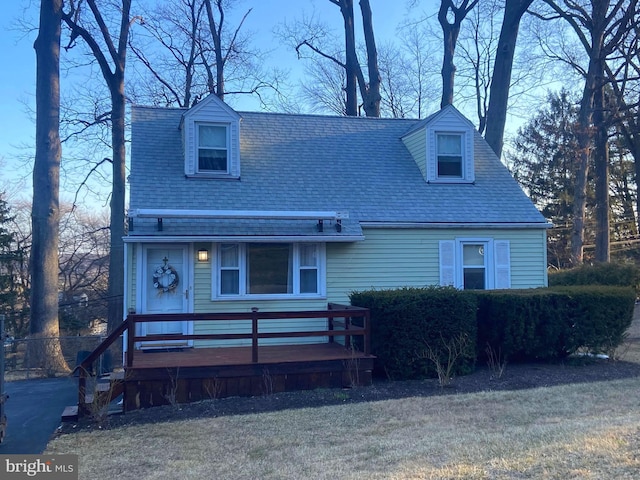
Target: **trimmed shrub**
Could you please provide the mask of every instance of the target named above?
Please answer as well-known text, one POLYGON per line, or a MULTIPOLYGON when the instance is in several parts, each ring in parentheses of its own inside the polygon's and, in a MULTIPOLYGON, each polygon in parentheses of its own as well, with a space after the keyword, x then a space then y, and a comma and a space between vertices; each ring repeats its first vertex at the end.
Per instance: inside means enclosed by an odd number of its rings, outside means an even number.
POLYGON ((456 360, 452 375, 459 375, 472 372, 475 364, 476 316, 476 301, 474 296, 451 288, 429 287, 425 288, 407 288, 396 290, 373 290, 352 293, 350 297, 352 305, 371 309, 371 351, 376 357, 374 373, 383 374, 393 380, 437 377, 437 372, 434 363, 428 356, 429 348, 442 353, 441 362, 447 362, 448 358, 447 345, 450 345, 462 336, 469 340, 467 351, 456 360))
POLYGON ((484 351, 488 345, 495 351, 500 350, 503 356, 510 361, 557 358, 564 355, 566 343, 562 304, 554 294, 546 289, 530 290, 490 291, 476 292, 478 307, 478 357, 482 359, 484 351))
POLYGON ((584 285, 630 286, 634 288, 636 293, 640 292, 640 268, 633 264, 613 263, 599 263, 594 265, 584 265, 573 269, 550 273, 548 277, 550 287, 557 286, 584 285))
POLYGON ((620 287, 587 286, 583 287, 554 287, 554 291, 567 297, 566 308, 568 324, 567 343, 567 348, 570 353, 574 353, 581 349, 594 353, 604 353, 611 356, 616 348, 624 341, 626 333, 632 322, 636 297, 636 291, 630 287, 620 287))
POLYGON ((502 355, 512 361, 549 360, 565 357, 582 349, 592 352, 609 353, 623 342, 625 332, 632 322, 635 299, 635 291, 630 287, 580 286, 576 287, 561 287, 521 290, 476 292, 478 308, 478 356, 483 357, 483 349, 488 345, 496 351, 500 349, 502 355))

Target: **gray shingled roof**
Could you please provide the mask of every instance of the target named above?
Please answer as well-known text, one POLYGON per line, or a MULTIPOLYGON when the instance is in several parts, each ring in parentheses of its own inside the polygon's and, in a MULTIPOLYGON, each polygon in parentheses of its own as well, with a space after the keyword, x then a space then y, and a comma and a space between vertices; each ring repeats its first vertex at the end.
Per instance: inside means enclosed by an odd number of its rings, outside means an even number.
POLYGON ((475 133, 475 184, 428 184, 400 138, 421 121, 400 119, 380 119, 243 112, 241 126, 241 179, 202 179, 185 177, 180 122, 185 109, 134 107, 130 183, 130 208, 147 208, 241 210, 315 210, 348 211, 351 219, 363 222, 414 222, 463 224, 520 223, 546 225, 546 221, 523 192, 480 135, 475 133))

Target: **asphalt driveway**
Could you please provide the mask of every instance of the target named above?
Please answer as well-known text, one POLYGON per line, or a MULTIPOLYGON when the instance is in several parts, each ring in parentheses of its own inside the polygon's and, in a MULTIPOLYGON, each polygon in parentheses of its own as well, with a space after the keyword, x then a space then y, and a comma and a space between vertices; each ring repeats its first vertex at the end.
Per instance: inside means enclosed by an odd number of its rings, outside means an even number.
POLYGON ((7 419, 7 430, 5 439, 0 445, 0 454, 39 454, 43 452, 51 436, 61 422, 61 416, 65 406, 77 404, 77 379, 70 377, 14 381, 5 383, 5 391, 9 398, 6 403, 5 408, 7 419))

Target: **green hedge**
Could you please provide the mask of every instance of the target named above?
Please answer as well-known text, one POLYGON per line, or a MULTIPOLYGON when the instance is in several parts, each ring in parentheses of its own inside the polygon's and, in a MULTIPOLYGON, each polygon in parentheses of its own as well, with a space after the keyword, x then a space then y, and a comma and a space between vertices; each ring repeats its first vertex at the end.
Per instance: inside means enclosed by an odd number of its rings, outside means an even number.
POLYGON ((625 332, 631 324, 636 295, 631 287, 581 286, 577 287, 558 287, 543 289, 476 292, 478 307, 478 354, 481 358, 487 345, 511 361, 534 360, 547 360, 565 357, 581 349, 586 349, 592 352, 610 352, 623 341, 625 332))
MULTIPOLYGON (((374 290, 352 293, 350 297, 352 305, 369 308, 371 312, 371 352, 376 356, 375 373, 384 374, 391 379, 412 379, 436 376, 433 362, 424 357, 429 347, 443 351, 443 343, 449 342, 463 334, 470 340, 470 348, 456 363, 454 374, 459 375, 472 372, 475 364, 476 335, 476 299, 473 295, 450 288, 429 287, 425 288, 408 288, 397 290, 374 290)), ((443 353, 442 362, 446 361, 443 353)))
POLYGON ((584 265, 576 268, 550 273, 548 277, 549 286, 593 285, 628 286, 632 287, 638 292, 640 292, 640 268, 633 264, 613 263, 601 263, 593 265, 584 265))
POLYGON ((371 309, 371 350, 376 357, 375 374, 383 374, 392 379, 412 379, 436 376, 434 363, 425 356, 429 346, 441 352, 441 361, 446 363, 446 349, 442 346, 464 334, 470 341, 469 350, 456 363, 454 376, 472 372, 476 359, 484 359, 487 345, 509 362, 560 359, 581 350, 609 354, 622 343, 626 331, 632 322, 636 293, 631 287, 591 286, 563 287, 539 289, 465 292, 449 288, 436 287, 357 292, 351 293, 351 304, 371 309))

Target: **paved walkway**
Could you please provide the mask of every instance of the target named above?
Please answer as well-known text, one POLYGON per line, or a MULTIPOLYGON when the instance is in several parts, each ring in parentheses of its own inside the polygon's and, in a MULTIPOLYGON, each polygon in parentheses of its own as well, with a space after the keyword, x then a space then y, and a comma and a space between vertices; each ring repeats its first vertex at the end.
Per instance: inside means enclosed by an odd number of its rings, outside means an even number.
POLYGON ((5 383, 5 391, 9 396, 5 406, 7 421, 7 430, 5 439, 0 445, 0 454, 39 454, 43 452, 51 436, 61 422, 61 415, 65 406, 75 404, 77 400, 77 379, 69 377, 15 381, 5 383))

